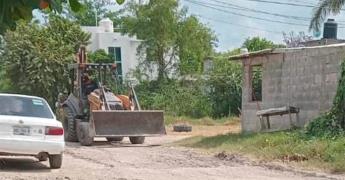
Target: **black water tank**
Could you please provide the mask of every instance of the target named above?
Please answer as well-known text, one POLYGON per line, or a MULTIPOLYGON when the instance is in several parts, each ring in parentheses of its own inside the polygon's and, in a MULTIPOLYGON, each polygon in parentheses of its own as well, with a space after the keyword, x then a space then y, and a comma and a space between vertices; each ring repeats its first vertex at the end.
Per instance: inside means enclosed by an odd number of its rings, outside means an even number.
POLYGON ((338 25, 335 21, 334 19, 328 19, 327 22, 324 23, 324 25, 323 38, 330 39, 337 39, 337 29, 338 25))

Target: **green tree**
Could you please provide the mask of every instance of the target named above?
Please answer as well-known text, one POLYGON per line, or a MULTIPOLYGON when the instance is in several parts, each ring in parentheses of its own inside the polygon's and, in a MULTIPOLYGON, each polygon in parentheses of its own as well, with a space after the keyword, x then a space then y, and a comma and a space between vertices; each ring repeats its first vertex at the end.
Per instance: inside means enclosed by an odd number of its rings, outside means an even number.
POLYGON ((198 21, 195 17, 190 17, 186 16, 186 10, 179 7, 178 1, 174 0, 151 0, 146 4, 140 4, 133 1, 129 2, 125 10, 128 15, 122 18, 123 23, 121 25, 124 33, 128 33, 130 35, 136 35, 138 38, 143 40, 139 49, 139 51, 145 51, 146 60, 147 64, 153 63, 157 65, 158 79, 160 80, 167 79, 170 70, 176 66, 180 68, 182 74, 187 73, 189 69, 193 72, 200 70, 201 64, 203 60, 212 49, 212 44, 215 38, 212 32, 198 21))
POLYGON ((49 23, 45 28, 34 23, 30 24, 23 22, 19 23, 15 31, 7 31, 4 37, 6 44, 1 62, 4 66, 5 76, 9 81, 12 92, 22 93, 41 96, 47 99, 51 105, 54 103, 59 92, 63 92, 66 88, 68 84, 68 74, 67 65, 73 62, 77 47, 81 45, 86 45, 90 35, 82 31, 79 26, 74 23, 60 17, 50 16, 49 23))
MULTIPOLYGON (((53 11, 59 13, 61 13, 65 5, 68 5, 72 11, 77 12, 81 10, 83 6, 78 0, 0 0, 0 34, 4 34, 5 30, 9 28, 14 29, 18 20, 32 20, 32 11, 35 9, 40 9, 48 11, 53 11)), ((116 0, 117 4, 122 4, 125 0, 116 0)))
POLYGON ((224 52, 216 52, 214 53, 214 57, 219 58, 223 58, 223 59, 225 58, 229 58, 231 56, 237 55, 241 53, 241 48, 237 48, 224 52))
POLYGON ((218 53, 213 60, 213 66, 211 70, 207 74, 206 86, 207 86, 209 90, 207 94, 210 100, 212 108, 212 116, 217 117, 217 118, 232 115, 238 115, 241 108, 242 92, 242 68, 241 64, 237 62, 233 62, 229 61, 228 56, 236 55, 240 53, 239 49, 235 49, 228 52, 222 53, 218 53))
POLYGON ((200 23, 198 19, 194 16, 190 16, 184 18, 179 24, 178 40, 177 41, 178 49, 178 53, 180 61, 179 66, 179 70, 182 75, 184 74, 197 73, 201 72, 203 63, 206 57, 212 54, 213 50, 214 43, 216 42, 216 36, 212 33, 211 29, 200 23))
POLYGON ((249 52, 272 48, 285 47, 284 45, 277 45, 273 43, 274 42, 268 40, 264 38, 256 37, 252 37, 254 38, 247 38, 243 44, 242 46, 243 48, 247 48, 249 52))
POLYGON ((97 63, 114 63, 112 59, 106 52, 104 49, 100 49, 98 50, 97 50, 93 52, 88 53, 88 59, 90 62, 97 63))
POLYGON ((345 3, 345 0, 320 0, 316 8, 314 9, 312 19, 310 23, 309 28, 311 30, 320 31, 320 28, 326 17, 331 14, 335 15, 340 13, 345 3))
POLYGON ((119 12, 115 11, 111 11, 108 6, 114 4, 114 0, 96 0, 98 1, 92 0, 83 0, 83 6, 81 10, 79 11, 73 11, 69 8, 66 9, 67 12, 64 14, 66 14, 71 18, 76 20, 76 22, 83 26, 96 26, 96 18, 98 22, 99 21, 103 18, 109 17, 107 18, 109 18, 113 21, 115 25, 118 25, 120 20, 119 16, 119 12))

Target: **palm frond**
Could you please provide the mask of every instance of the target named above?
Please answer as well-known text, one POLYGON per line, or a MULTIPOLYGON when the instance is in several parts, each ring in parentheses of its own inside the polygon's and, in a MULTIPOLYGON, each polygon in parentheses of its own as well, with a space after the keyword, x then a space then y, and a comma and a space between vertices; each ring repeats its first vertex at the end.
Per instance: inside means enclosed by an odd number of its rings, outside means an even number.
POLYGON ((344 6, 345 2, 345 0, 320 0, 317 7, 313 10, 313 16, 309 26, 309 30, 312 30, 319 31, 322 24, 327 16, 331 14, 331 13, 335 15, 340 13, 341 10, 342 12, 342 7, 344 6))

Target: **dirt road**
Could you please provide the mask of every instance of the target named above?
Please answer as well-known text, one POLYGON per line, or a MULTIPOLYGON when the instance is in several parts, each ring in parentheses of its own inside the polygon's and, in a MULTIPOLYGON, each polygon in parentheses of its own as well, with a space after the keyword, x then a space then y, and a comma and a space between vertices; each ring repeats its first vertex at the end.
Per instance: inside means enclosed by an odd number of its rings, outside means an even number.
POLYGON ((50 170, 47 162, 38 162, 34 158, 16 157, 0 157, 0 161, 3 160, 0 166, 0 179, 50 179, 54 180, 67 179, 89 179, 144 180, 176 180, 182 179, 187 180, 220 179, 218 180, 241 179, 317 179, 341 178, 341 177, 312 173, 305 173, 283 170, 279 170, 265 166, 252 165, 239 160, 235 158, 232 160, 222 160, 214 156, 202 154, 193 150, 168 145, 167 143, 175 141, 186 137, 185 136, 170 135, 162 137, 148 138, 146 144, 142 145, 131 145, 127 139, 121 143, 110 143, 103 141, 96 142, 95 146, 89 147, 82 147, 75 143, 68 143, 64 156, 63 167, 57 170, 50 170))

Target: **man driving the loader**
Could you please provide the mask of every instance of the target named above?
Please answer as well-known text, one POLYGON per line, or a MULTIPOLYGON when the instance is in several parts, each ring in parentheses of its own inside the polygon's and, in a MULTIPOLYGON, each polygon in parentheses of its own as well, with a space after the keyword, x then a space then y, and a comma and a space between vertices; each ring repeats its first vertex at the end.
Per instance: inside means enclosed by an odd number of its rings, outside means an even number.
POLYGON ((83 86, 84 92, 86 96, 88 95, 96 89, 98 88, 98 86, 96 82, 89 77, 88 73, 84 73, 83 76, 83 86))

